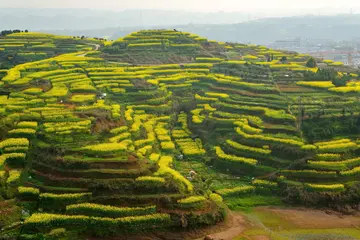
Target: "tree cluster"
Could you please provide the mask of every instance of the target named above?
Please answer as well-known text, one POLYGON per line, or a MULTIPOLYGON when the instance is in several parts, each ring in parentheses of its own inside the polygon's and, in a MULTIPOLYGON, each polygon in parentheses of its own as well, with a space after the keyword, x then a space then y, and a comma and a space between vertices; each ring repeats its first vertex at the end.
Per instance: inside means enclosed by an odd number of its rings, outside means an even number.
POLYGON ((0 36, 5 36, 13 33, 28 32, 28 30, 23 30, 25 31, 17 29, 16 29, 14 30, 4 30, 0 32, 0 36))
POLYGON ((317 65, 316 60, 312 57, 310 57, 306 63, 306 67, 313 68, 317 67, 317 65))
POLYGON ((319 68, 317 72, 313 73, 315 72, 308 71, 304 73, 304 76, 305 80, 314 80, 319 81, 324 80, 322 81, 327 81, 331 80, 331 81, 336 79, 338 75, 337 73, 338 72, 333 69, 321 69, 319 68))

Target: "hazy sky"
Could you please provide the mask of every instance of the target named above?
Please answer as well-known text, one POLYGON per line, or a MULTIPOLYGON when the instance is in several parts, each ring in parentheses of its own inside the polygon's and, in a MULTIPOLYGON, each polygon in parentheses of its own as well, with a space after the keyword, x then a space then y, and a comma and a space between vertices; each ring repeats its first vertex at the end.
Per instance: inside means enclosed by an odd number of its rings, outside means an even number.
POLYGON ((301 0, 297 1, 291 0, 210 0, 0 0, 0 7, 56 8, 80 8, 103 9, 121 10, 128 9, 164 9, 196 11, 263 11, 266 9, 274 13, 276 12, 283 13, 287 11, 296 12, 302 12, 306 13, 315 11, 322 12, 324 11, 336 13, 341 13, 345 12, 349 13, 352 7, 353 12, 360 13, 360 0, 301 0))

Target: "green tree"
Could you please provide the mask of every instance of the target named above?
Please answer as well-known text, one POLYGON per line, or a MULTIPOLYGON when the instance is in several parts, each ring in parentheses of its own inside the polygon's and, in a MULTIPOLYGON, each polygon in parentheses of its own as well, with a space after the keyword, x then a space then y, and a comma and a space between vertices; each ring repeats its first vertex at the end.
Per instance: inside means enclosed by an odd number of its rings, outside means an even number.
POLYGON ((347 82, 351 80, 352 78, 353 77, 349 74, 347 74, 341 77, 337 77, 333 80, 332 81, 333 84, 337 87, 346 86, 347 82))
POLYGON ((337 78, 333 80, 332 81, 333 85, 335 85, 337 87, 346 86, 347 81, 346 78, 337 78))
POLYGON ((312 57, 310 58, 309 58, 306 64, 307 67, 312 68, 316 67, 317 65, 316 60, 312 57))
POLYGON ((283 64, 287 62, 287 57, 286 56, 282 56, 280 60, 283 64))

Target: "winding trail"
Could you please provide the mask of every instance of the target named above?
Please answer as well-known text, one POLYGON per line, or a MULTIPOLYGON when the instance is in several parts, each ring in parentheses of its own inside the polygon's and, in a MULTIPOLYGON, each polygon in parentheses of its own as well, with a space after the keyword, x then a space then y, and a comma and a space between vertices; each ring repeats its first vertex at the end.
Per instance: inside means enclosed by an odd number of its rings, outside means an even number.
POLYGON ((207 235, 204 239, 215 240, 231 240, 239 236, 246 230, 247 226, 247 222, 244 216, 241 215, 234 212, 229 211, 228 216, 229 220, 228 221, 228 227, 226 230, 219 232, 207 235))
MULTIPOLYGON (((100 47, 100 45, 98 44, 92 44, 88 43, 87 45, 90 45, 94 47, 96 49, 91 50, 94 51, 98 51, 100 47)), ((85 57, 86 55, 89 51, 84 52, 83 54, 75 55, 78 57, 85 57)))

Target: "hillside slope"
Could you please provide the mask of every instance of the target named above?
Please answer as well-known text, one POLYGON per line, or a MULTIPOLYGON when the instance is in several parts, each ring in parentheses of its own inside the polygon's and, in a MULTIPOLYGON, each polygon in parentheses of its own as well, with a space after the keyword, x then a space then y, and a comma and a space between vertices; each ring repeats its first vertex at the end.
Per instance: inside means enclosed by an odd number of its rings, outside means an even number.
MULTIPOLYGON (((335 62, 323 61, 323 69, 305 67, 310 56, 272 50, 262 46, 223 43, 209 40, 193 34, 171 30, 150 30, 133 33, 112 43, 103 42, 99 51, 76 52, 18 65, 6 71, 0 86, 8 95, 0 96, 1 133, 0 180, 3 203, 15 219, 0 220, 4 233, 16 235, 21 231, 21 238, 39 238, 64 237, 70 239, 91 235, 102 237, 167 229, 196 228, 224 220, 224 203, 233 208, 244 206, 242 200, 251 202, 251 206, 273 204, 281 198, 289 202, 322 207, 356 207, 358 200, 360 161, 359 157, 360 107, 358 96, 360 90, 357 71, 335 62), (346 79, 346 86, 336 87, 331 81, 346 79), (259 203, 252 199, 266 199, 259 203)), ((18 36, 29 38, 34 33, 22 33, 4 38, 18 36)))

